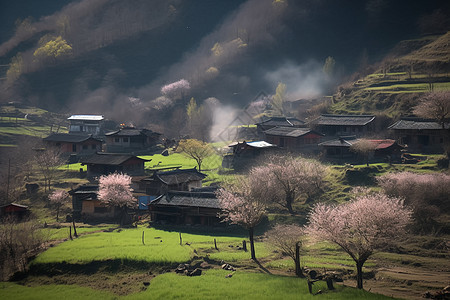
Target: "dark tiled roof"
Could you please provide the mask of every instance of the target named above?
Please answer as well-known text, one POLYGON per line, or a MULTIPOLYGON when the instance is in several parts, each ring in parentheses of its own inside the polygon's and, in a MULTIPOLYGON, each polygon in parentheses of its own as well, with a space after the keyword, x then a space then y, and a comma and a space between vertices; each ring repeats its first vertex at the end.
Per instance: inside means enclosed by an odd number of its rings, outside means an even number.
POLYGON ((283 136, 290 137, 299 137, 305 135, 309 133, 314 133, 319 135, 323 135, 308 128, 304 128, 286 127, 274 127, 263 132, 267 135, 283 136))
POLYGON ((306 123, 296 118, 282 117, 273 117, 265 121, 259 123, 256 125, 271 126, 276 126, 291 127, 300 126, 305 124, 306 123))
POLYGON ((81 159, 80 162, 82 164, 90 164, 111 165, 120 165, 129 160, 134 158, 135 159, 140 160, 144 162, 149 160, 142 159, 133 155, 120 154, 102 153, 96 153, 92 155, 81 159))
POLYGON ((43 139, 44 141, 53 142, 62 142, 79 143, 90 139, 101 142, 101 140, 93 138, 92 135, 82 135, 63 133, 55 133, 43 139))
POLYGON ((196 168, 192 168, 194 169, 179 169, 171 171, 155 173, 154 177, 156 177, 166 184, 170 185, 184 183, 201 180, 208 176, 204 173, 198 172, 196 168))
POLYGON ((176 206, 194 207, 213 208, 220 209, 220 205, 219 201, 214 193, 184 192, 173 191, 169 191, 168 193, 159 197, 150 203, 153 205, 176 206))
MULTIPOLYGON (((442 130, 442 126, 440 124, 433 120, 428 120, 417 118, 406 118, 400 120, 388 127, 388 129, 399 130, 442 130)), ((446 123, 445 126, 446 130, 450 128, 450 123, 446 123)))
POLYGON ((338 126, 339 125, 362 126, 367 124, 373 121, 375 117, 376 116, 370 115, 334 115, 324 114, 326 115, 322 115, 317 119, 314 121, 319 125, 334 125, 338 126))
POLYGON ((146 129, 139 130, 139 129, 128 127, 124 128, 122 128, 118 130, 111 132, 106 133, 105 135, 108 136, 138 136, 142 135, 147 136, 161 135, 160 133, 154 132, 150 130, 146 129))

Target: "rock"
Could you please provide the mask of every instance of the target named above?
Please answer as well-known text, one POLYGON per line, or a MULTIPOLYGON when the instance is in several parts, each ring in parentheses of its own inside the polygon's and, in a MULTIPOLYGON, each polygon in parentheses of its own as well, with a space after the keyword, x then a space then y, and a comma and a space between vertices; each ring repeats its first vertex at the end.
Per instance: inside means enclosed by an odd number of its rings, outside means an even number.
POLYGON ((150 282, 146 281, 144 281, 143 284, 145 286, 149 286, 150 284, 150 282))

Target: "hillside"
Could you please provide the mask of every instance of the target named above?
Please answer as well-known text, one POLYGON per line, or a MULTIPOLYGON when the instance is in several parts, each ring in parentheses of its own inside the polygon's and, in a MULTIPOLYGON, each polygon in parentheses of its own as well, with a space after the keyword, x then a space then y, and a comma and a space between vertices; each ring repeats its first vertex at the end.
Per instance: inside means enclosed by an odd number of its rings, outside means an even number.
POLYGON ((439 91, 450 90, 450 46, 450 31, 442 36, 425 38, 400 42, 383 61, 367 68, 364 74, 357 74, 352 81, 340 86, 333 96, 329 111, 335 113, 350 113, 359 114, 363 113, 382 114, 392 118, 411 115, 413 107, 417 104, 417 100, 425 93, 432 91, 439 91))

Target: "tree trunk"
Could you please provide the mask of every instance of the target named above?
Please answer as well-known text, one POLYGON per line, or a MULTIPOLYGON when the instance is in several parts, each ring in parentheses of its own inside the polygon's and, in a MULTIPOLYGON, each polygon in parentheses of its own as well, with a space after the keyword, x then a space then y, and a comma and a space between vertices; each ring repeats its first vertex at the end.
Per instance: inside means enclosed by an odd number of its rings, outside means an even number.
POLYGON ((363 268, 364 261, 356 261, 357 273, 357 288, 359 289, 363 289, 363 275, 362 266, 363 268))
POLYGON ((255 250, 254 243, 254 228, 252 227, 250 228, 249 229, 250 246, 251 250, 251 258, 254 260, 256 260, 255 250))
POLYGON ((305 277, 301 269, 300 264, 300 242, 297 242, 295 246, 296 247, 295 256, 295 273, 297 277, 303 278, 305 277))
POLYGON ((290 196, 286 196, 286 207, 291 215, 294 215, 295 214, 292 207, 293 198, 290 196))

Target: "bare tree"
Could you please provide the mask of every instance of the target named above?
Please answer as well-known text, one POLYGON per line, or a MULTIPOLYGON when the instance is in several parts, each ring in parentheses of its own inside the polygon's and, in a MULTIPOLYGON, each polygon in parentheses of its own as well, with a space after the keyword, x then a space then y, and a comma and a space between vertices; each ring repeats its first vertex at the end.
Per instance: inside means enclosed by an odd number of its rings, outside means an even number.
POLYGON ((450 91, 444 91, 442 92, 434 92, 426 94, 425 96, 421 98, 419 104, 414 108, 414 112, 417 116, 436 120, 442 127, 442 129, 445 129, 445 124, 449 122, 450 116, 450 91))
POLYGON ((254 170, 251 170, 248 176, 238 180, 233 184, 229 184, 223 188, 219 189, 217 193, 217 198, 219 199, 222 212, 220 215, 227 221, 233 224, 237 224, 248 230, 249 234, 251 250, 251 259, 256 260, 254 241, 254 229, 260 222, 265 214, 266 208, 266 195, 263 186, 264 184, 253 175, 254 170))
POLYGON ((392 244, 405 234, 405 226, 410 223, 412 211, 403 205, 403 201, 397 198, 389 197, 384 194, 369 194, 360 196, 349 202, 337 206, 333 206, 322 204, 317 204, 312 210, 309 216, 309 223, 305 229, 308 234, 320 240, 326 240, 334 243, 341 247, 355 261, 357 270, 357 287, 362 290, 363 286, 362 268, 367 259, 377 250, 388 245, 392 244))
POLYGON ((350 150, 359 154, 363 156, 367 166, 369 166, 369 160, 370 156, 375 150, 377 146, 377 144, 366 139, 360 139, 355 143, 351 145, 350 150))
POLYGON ((55 147, 47 147, 45 148, 35 148, 35 155, 34 160, 36 164, 44 179, 44 191, 50 190, 53 179, 55 178, 58 171, 57 168, 63 164, 65 160, 61 156, 60 150, 55 147))
POLYGON ((286 255, 293 259, 295 266, 295 272, 298 277, 304 277, 303 273, 300 266, 300 256, 299 252, 302 242, 302 240, 305 234, 303 228, 297 225, 276 225, 274 228, 266 232, 267 242, 282 252, 282 254, 286 255))
POLYGON ((52 203, 56 210, 56 220, 58 223, 59 219, 59 213, 61 208, 67 201, 69 197, 69 195, 66 191, 62 190, 57 190, 50 194, 49 197, 50 203, 52 203))

